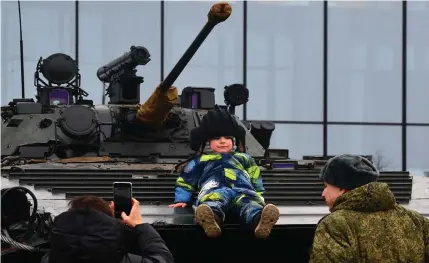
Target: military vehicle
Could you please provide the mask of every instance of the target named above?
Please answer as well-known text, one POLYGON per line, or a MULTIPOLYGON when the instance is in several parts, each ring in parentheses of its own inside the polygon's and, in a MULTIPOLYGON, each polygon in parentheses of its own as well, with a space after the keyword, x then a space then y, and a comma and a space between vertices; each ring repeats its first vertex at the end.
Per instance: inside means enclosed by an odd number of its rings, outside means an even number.
MULTIPOLYGON (((247 102, 249 98, 249 92, 242 84, 227 85, 224 90, 226 108, 246 130, 246 152, 252 155, 261 167, 266 200, 279 206, 282 215, 268 240, 256 240, 251 232, 238 226, 233 218, 226 222, 222 236, 217 239, 208 239, 202 230, 195 222, 192 208, 167 208, 174 199, 174 186, 178 173, 177 165, 186 160, 196 152, 196 145, 190 145, 189 134, 192 129, 198 126, 201 119, 207 111, 215 107, 214 88, 185 87, 179 97, 176 88, 171 86, 216 24, 226 20, 231 13, 231 7, 227 4, 216 4, 209 10, 208 21, 167 77, 144 104, 139 105, 141 76, 136 76, 136 67, 150 62, 150 51, 143 47, 132 46, 130 51, 99 69, 96 73, 100 80, 109 84, 107 91, 110 99, 108 105, 93 105, 92 101, 83 98, 89 95, 80 88, 80 77, 76 63, 70 56, 63 54, 54 54, 45 59, 40 58, 34 78, 37 91, 36 102, 32 99, 15 99, 2 109, 1 143, 2 199, 2 262, 38 262, 49 247, 49 230, 53 217, 66 210, 68 200, 81 195, 96 195, 108 200, 112 199, 112 183, 116 181, 133 182, 133 196, 140 201, 144 221, 153 224, 163 237, 178 262, 202 261, 195 254, 206 255, 203 261, 235 262, 275 262, 292 258, 294 262, 308 261, 308 254, 317 222, 329 212, 321 197, 323 186, 317 176, 320 168, 330 156, 304 156, 302 160, 291 160, 287 149, 270 149, 270 139, 276 125, 269 122, 241 121, 235 114, 235 107, 247 102), (19 190, 30 194, 31 198, 20 198, 19 190), (233 250, 237 245, 242 248, 240 254, 233 250), (32 200, 32 214, 28 204, 32 200), (41 74, 48 81, 42 81, 41 74)), ((411 206, 413 179, 408 172, 381 172, 380 181, 388 183, 399 202, 407 206, 411 206)))

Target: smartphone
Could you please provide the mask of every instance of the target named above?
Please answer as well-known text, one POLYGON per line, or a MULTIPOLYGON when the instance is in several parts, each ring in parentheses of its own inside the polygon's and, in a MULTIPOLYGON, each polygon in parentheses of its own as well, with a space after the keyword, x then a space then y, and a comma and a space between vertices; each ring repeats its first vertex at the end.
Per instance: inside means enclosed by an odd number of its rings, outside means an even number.
POLYGON ((121 213, 124 212, 128 215, 129 215, 132 207, 132 183, 128 182, 114 182, 113 185, 113 198, 115 210, 115 215, 116 219, 121 217, 121 213))

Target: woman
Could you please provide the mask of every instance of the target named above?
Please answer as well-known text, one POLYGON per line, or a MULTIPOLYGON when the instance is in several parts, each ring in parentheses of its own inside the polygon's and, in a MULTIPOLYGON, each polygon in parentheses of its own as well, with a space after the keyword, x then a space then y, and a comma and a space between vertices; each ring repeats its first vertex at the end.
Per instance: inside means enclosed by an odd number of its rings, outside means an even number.
POLYGON ((133 205, 129 215, 122 213, 122 222, 114 218, 114 202, 109 204, 101 198, 90 196, 82 196, 76 198, 69 203, 71 208, 67 211, 59 215, 55 218, 51 236, 51 247, 50 252, 43 257, 42 263, 56 263, 87 262, 95 263, 99 262, 108 263, 135 263, 139 262, 152 263, 170 263, 174 262, 173 257, 163 240, 153 227, 147 223, 143 223, 139 207, 139 202, 133 198, 133 205), (131 246, 135 246, 137 255, 128 253, 131 246))

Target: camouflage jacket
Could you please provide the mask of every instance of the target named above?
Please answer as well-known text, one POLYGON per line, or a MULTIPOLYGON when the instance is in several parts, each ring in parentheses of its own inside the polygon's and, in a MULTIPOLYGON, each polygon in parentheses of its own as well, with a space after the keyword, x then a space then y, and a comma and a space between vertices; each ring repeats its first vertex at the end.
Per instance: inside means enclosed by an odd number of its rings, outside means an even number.
POLYGON ((429 220, 416 212, 408 210, 397 204, 395 198, 386 183, 371 183, 345 193, 336 200, 330 214, 321 220, 316 229, 310 258, 310 262, 316 263, 339 262, 337 263, 356 262, 363 263, 370 262, 385 263, 390 262, 424 263, 429 262, 429 220))

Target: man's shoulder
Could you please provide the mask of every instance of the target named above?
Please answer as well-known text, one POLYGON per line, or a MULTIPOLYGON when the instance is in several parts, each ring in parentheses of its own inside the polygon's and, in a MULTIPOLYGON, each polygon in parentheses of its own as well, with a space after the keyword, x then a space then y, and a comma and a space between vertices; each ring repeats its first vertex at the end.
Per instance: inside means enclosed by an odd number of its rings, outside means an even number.
POLYGON ((423 227, 423 226, 426 222, 427 225, 429 221, 429 219, 425 218, 423 215, 418 212, 404 207, 400 205, 397 205, 396 210, 399 214, 398 217, 399 219, 403 219, 404 218, 403 216, 405 215, 409 217, 413 222, 416 226, 423 227))
POLYGON ((356 216, 357 212, 350 210, 337 210, 323 217, 318 223, 318 225, 320 225, 332 227, 340 227, 349 226, 351 222, 358 220, 356 216))
POLYGON ((369 213, 351 210, 337 210, 326 216, 320 220, 319 224, 323 223, 323 225, 333 227, 357 227, 361 226, 364 221, 377 219, 377 218, 385 220, 387 219, 392 220, 398 225, 402 225, 406 222, 410 222, 410 218, 416 225, 420 225, 424 218, 423 216, 416 212, 408 209, 400 205, 396 205, 394 209, 383 211, 378 211, 369 213), (388 217, 386 213, 392 213, 397 215, 388 217))
POLYGON ((320 238, 327 235, 332 236, 344 238, 345 236, 349 235, 351 226, 352 225, 351 220, 352 217, 348 215, 348 213, 342 210, 340 211, 336 211, 329 214, 323 217, 319 222, 316 229, 315 236, 320 242, 320 238))
POLYGON ((319 222, 319 224, 322 223, 331 223, 340 220, 345 220, 346 218, 346 213, 344 213, 344 210, 337 210, 339 211, 332 212, 329 214, 323 217, 319 222))

